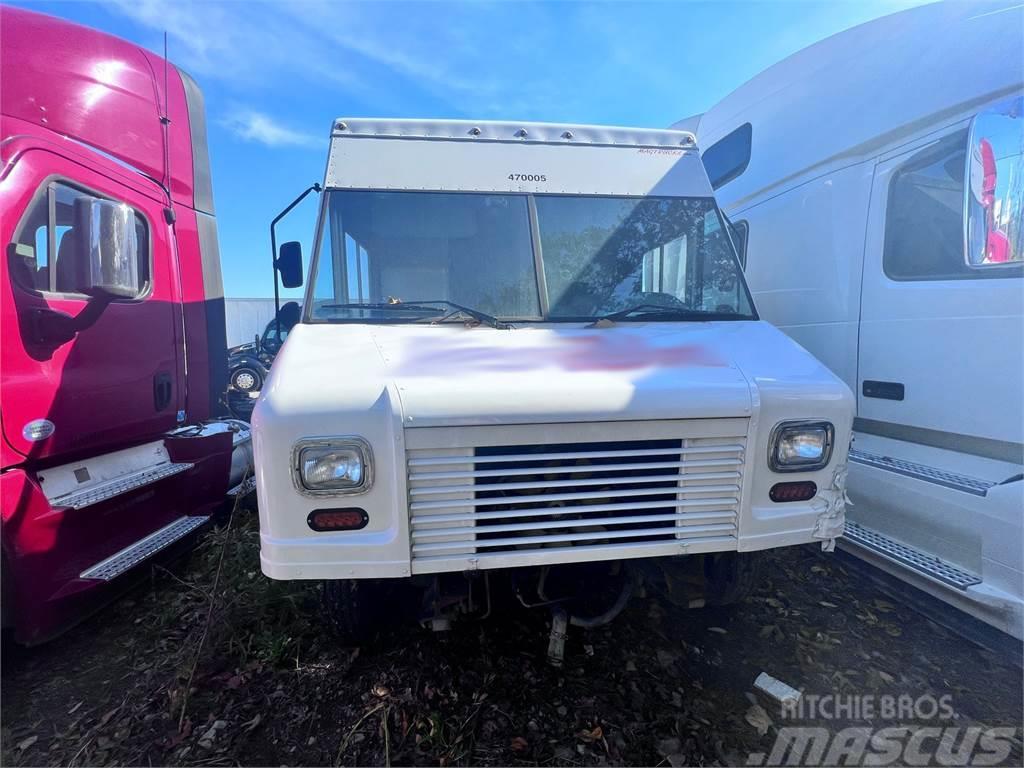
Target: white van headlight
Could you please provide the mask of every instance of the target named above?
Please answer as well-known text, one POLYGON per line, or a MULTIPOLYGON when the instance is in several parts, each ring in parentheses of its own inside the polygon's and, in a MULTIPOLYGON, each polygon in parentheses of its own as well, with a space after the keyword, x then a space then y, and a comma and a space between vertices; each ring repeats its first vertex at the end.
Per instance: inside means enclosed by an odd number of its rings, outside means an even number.
POLYGON ((297 490, 306 495, 342 495, 366 492, 372 484, 372 455, 368 443, 360 438, 347 437, 306 439, 296 443, 292 452, 292 472, 297 490))
POLYGON ((769 466, 773 471, 780 472, 814 471, 825 467, 830 460, 833 446, 834 429, 831 423, 823 421, 788 421, 779 423, 772 431, 769 442, 769 466))

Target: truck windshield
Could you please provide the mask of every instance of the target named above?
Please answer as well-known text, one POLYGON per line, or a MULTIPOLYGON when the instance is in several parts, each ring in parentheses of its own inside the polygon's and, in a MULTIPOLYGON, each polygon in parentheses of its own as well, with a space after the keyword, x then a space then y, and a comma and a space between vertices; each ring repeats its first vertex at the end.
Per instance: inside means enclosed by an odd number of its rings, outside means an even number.
MULTIPOLYGON (((587 321, 635 307, 696 311, 663 314, 665 319, 754 317, 742 275, 713 198, 618 197, 334 190, 328 193, 320 247, 314 266, 309 317, 312 321, 361 322, 421 322, 424 314, 399 310, 400 305, 431 301, 450 301, 507 321, 587 321)), ((622 314, 623 321, 645 319, 650 313, 622 314)))

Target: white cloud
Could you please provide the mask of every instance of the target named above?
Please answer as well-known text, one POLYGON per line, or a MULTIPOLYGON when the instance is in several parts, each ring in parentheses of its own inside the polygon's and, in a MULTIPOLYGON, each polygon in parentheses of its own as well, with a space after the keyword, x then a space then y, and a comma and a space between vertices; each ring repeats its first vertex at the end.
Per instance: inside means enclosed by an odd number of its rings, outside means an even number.
POLYGON ((469 117, 526 118, 555 109, 561 111, 575 97, 566 91, 557 70, 549 70, 544 63, 559 60, 563 21, 546 6, 533 3, 399 3, 383 5, 391 12, 374 12, 375 4, 336 3, 329 0, 310 0, 284 6, 298 25, 327 39, 331 49, 347 52, 345 59, 383 70, 434 96, 469 117))
POLYGON ((275 4, 258 2, 191 2, 187 0, 105 0, 109 8, 148 30, 149 46, 157 50, 164 30, 169 34, 171 59, 203 80, 217 79, 237 91, 264 94, 303 86, 319 88, 322 98, 345 103, 344 95, 351 95, 385 113, 405 112, 412 94, 428 95, 446 106, 453 116, 521 118, 571 114, 582 94, 564 87, 563 72, 546 68, 544 58, 561 59, 563 30, 549 7, 529 3, 341 3, 318 0, 275 4))
POLYGON ((291 22, 289 16, 270 3, 214 2, 193 2, 186 0, 104 0, 110 9, 147 29, 152 36, 147 44, 158 53, 165 30, 169 39, 169 59, 202 79, 213 78, 248 88, 269 88, 293 78, 314 78, 337 85, 358 89, 361 85, 350 71, 330 65, 320 41, 291 22))
POLYGON ((318 137, 289 128, 280 124, 267 114, 249 109, 237 109, 226 119, 222 121, 223 125, 244 140, 260 143, 272 147, 299 147, 315 149, 322 149, 326 142, 326 138, 318 137))

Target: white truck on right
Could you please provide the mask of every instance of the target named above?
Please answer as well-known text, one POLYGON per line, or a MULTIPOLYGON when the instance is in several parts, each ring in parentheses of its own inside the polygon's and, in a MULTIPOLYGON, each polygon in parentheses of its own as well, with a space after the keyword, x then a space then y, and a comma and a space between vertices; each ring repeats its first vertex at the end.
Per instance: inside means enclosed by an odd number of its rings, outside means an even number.
POLYGON ((672 126, 695 131, 717 199, 732 222, 746 276, 762 317, 789 334, 844 379, 857 395, 856 437, 850 453, 850 517, 841 545, 902 579, 1021 639, 1024 608, 1024 570, 1022 566, 1024 506, 1024 319, 1024 154, 1021 40, 1024 8, 1003 4, 939 3, 898 13, 842 32, 792 55, 749 80, 706 112, 672 126))

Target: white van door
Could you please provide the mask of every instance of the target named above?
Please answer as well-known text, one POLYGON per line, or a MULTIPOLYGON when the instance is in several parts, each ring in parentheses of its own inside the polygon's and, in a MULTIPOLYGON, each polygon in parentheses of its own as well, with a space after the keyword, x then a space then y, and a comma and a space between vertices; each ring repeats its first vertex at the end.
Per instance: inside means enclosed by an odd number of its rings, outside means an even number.
MULTIPOLYGON (((1024 358, 1021 208, 1024 189, 1021 164, 1007 156, 994 223, 988 226, 998 232, 988 239, 1009 245, 996 262, 969 253, 965 213, 974 233, 983 228, 993 206, 970 205, 968 159, 970 127, 964 124, 880 160, 876 168, 866 242, 859 349, 858 416, 872 431, 895 434, 911 440, 996 459, 1020 462, 1024 408, 1022 381, 1024 358)), ((972 249, 985 247, 975 242, 972 249)))
POLYGON ((1022 574, 1022 429, 1024 425, 1024 276, 1022 218, 1024 179, 1020 108, 1013 118, 994 111, 995 118, 963 122, 881 157, 876 165, 866 234, 859 343, 858 408, 850 476, 852 538, 865 528, 907 546, 900 557, 932 578, 972 594, 988 606, 987 620, 1019 636, 1022 574))

